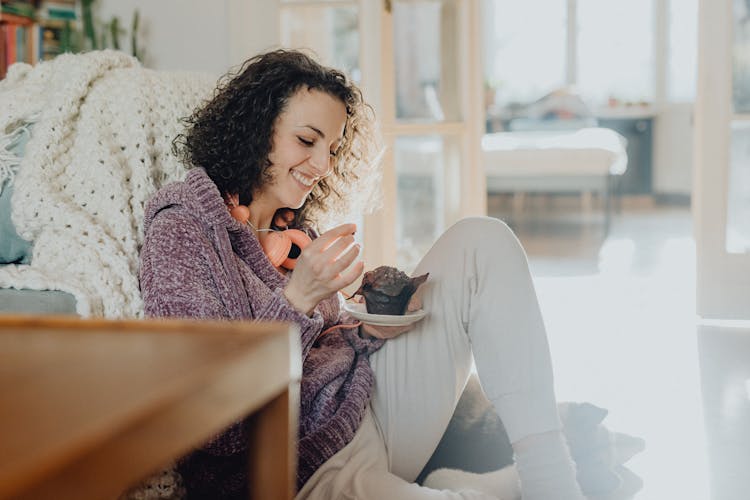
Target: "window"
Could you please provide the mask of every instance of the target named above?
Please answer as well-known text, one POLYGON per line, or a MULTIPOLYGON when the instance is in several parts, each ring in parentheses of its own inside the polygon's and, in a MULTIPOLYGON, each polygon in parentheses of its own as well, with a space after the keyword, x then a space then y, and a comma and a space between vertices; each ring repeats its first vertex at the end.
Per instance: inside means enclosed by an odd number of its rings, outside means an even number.
POLYGON ((529 102, 565 84, 566 78, 565 58, 566 50, 566 5, 564 0, 491 0, 484 3, 484 34, 486 83, 496 91, 495 99, 501 103, 529 102))
POLYGON ((577 42, 578 66, 576 70, 578 90, 589 104, 596 106, 605 106, 610 98, 620 102, 653 102, 655 89, 654 74, 654 39, 653 0, 577 0, 577 21, 578 35, 577 42))
POLYGON ((361 71, 359 61, 359 10, 356 2, 328 2, 323 3, 313 2, 306 4, 299 2, 281 3, 280 21, 281 31, 280 36, 283 47, 310 49, 324 63, 341 70, 351 77, 354 82, 361 83, 361 71), (310 19, 315 19, 315 29, 310 29, 310 19))
POLYGON ((750 8, 746 2, 734 0, 733 4, 732 87, 732 107, 733 115, 730 126, 729 180, 727 186, 727 214, 726 251, 734 254, 750 253, 750 89, 750 21, 750 8))
POLYGON ((529 103, 564 85, 573 85, 587 103, 594 108, 615 104, 652 104, 661 94, 669 101, 686 102, 694 100, 697 36, 697 0, 528 0, 521 2, 514 0, 482 0, 482 11, 485 81, 488 91, 488 105, 502 116, 504 107, 512 111, 516 104, 529 103), (665 68, 658 81, 660 64, 665 68))
POLYGON ((451 50, 455 43, 453 39, 457 28, 455 15, 450 15, 453 7, 450 3, 432 0, 393 3, 394 59, 396 84, 396 119, 402 122, 427 121, 431 122, 454 121, 460 119, 455 92, 459 76, 455 72, 456 64, 451 50))
POLYGON ((727 203, 726 252, 740 254, 750 252, 750 120, 735 120, 731 123, 729 175, 727 203))
POLYGON ((669 0, 669 29, 667 99, 672 102, 692 102, 696 95, 696 79, 697 57, 698 0, 669 0))
POLYGON ((397 262, 400 267, 411 271, 439 235, 444 223, 442 215, 444 211, 442 206, 444 186, 442 175, 443 144, 441 138, 436 136, 424 136, 410 137, 398 137, 395 143, 395 153, 396 161, 398 213, 403 215, 396 220, 396 234, 400 244, 397 262))
POLYGON ((465 2, 454 0, 393 0, 391 39, 382 46, 390 53, 393 70, 384 80, 383 86, 392 89, 393 102, 383 117, 386 136, 392 136, 392 153, 394 199, 395 209, 391 233, 395 233, 395 264, 409 273, 442 232, 459 217, 461 206, 460 186, 469 176, 465 155, 467 110, 461 103, 462 89, 467 87, 468 72, 461 55, 466 46, 461 42, 462 16, 466 11, 465 2))

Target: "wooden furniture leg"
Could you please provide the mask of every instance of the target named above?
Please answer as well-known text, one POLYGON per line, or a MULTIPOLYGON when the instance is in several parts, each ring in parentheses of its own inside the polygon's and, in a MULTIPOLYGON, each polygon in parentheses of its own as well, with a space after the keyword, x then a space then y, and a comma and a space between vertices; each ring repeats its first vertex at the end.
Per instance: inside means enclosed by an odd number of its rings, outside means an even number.
POLYGON ((290 384, 288 390, 276 397, 253 414, 251 421, 249 472, 250 500, 274 499, 293 499, 296 493, 296 457, 298 394, 299 389, 297 384, 290 384))

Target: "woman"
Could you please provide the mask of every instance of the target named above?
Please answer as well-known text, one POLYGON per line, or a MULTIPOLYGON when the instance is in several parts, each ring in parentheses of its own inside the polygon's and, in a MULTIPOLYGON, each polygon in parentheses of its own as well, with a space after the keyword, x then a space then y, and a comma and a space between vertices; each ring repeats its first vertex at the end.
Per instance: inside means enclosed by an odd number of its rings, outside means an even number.
MULTIPOLYGON (((272 266, 261 245, 276 229, 301 228, 316 236, 313 227, 327 216, 340 215, 351 199, 366 200, 361 187, 372 183, 372 169, 378 149, 371 112, 358 91, 340 72, 323 67, 300 52, 275 51, 250 59, 237 75, 221 83, 213 99, 190 117, 188 130, 175 141, 176 150, 192 168, 184 181, 163 188, 151 199, 146 212, 146 235, 141 257, 141 288, 148 316, 292 321, 299 327, 303 362, 299 440, 298 488, 300 498, 499 498, 503 493, 437 491, 412 484, 444 433, 474 361, 484 388, 503 420, 514 447, 525 500, 583 499, 575 479, 575 470, 560 431, 546 337, 523 250, 506 225, 488 218, 469 219, 453 226, 438 241, 415 270, 431 276, 410 306, 423 304, 429 316, 411 327, 379 327, 357 324, 340 309, 337 291, 357 281, 365 265, 356 261, 360 248, 354 241, 355 225, 345 223, 321 234, 304 249, 291 274, 272 266), (245 224, 229 215, 239 205, 247 207, 245 224)), ((231 498, 244 495, 246 434, 240 421, 181 461, 179 468, 192 497, 231 498)))

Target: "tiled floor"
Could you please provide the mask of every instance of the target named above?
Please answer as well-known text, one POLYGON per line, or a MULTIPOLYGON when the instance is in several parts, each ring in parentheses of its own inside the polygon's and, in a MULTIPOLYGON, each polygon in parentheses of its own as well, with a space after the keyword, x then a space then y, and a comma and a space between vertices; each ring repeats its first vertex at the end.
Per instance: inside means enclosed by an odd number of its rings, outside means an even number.
MULTIPOLYGON (((695 315, 695 263, 690 214, 687 208, 628 209, 614 218, 610 233, 605 237, 600 213, 583 214, 577 210, 546 210, 522 217, 511 223, 527 250, 551 344, 559 400, 590 401, 611 410, 605 422, 610 428, 641 436, 647 440, 647 450, 630 461, 630 468, 643 478, 644 485, 635 500, 750 500, 750 329, 700 326, 695 315)), ((503 218, 505 214, 497 210, 493 215, 503 218)))

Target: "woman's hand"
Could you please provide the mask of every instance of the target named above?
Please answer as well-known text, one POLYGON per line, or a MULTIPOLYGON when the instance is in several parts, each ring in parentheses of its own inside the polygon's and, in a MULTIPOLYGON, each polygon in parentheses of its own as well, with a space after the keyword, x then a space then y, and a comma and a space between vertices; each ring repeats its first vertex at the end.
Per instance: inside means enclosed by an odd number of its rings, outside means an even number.
MULTIPOLYGON (((396 326, 377 326, 364 323, 360 326, 361 331, 373 337, 381 339, 389 339, 394 338, 413 329, 413 328, 417 322, 408 325, 396 326)), ((422 302, 420 297, 415 294, 410 300, 407 308, 407 312, 411 312, 416 311, 422 308, 422 302)))
POLYGON ((352 265, 360 251, 360 245, 354 243, 355 224, 343 224, 324 233, 308 245, 301 254, 296 263, 294 271, 284 291, 284 295, 293 306, 309 316, 317 305, 321 301, 354 282, 362 273, 365 264, 361 262, 352 265))

